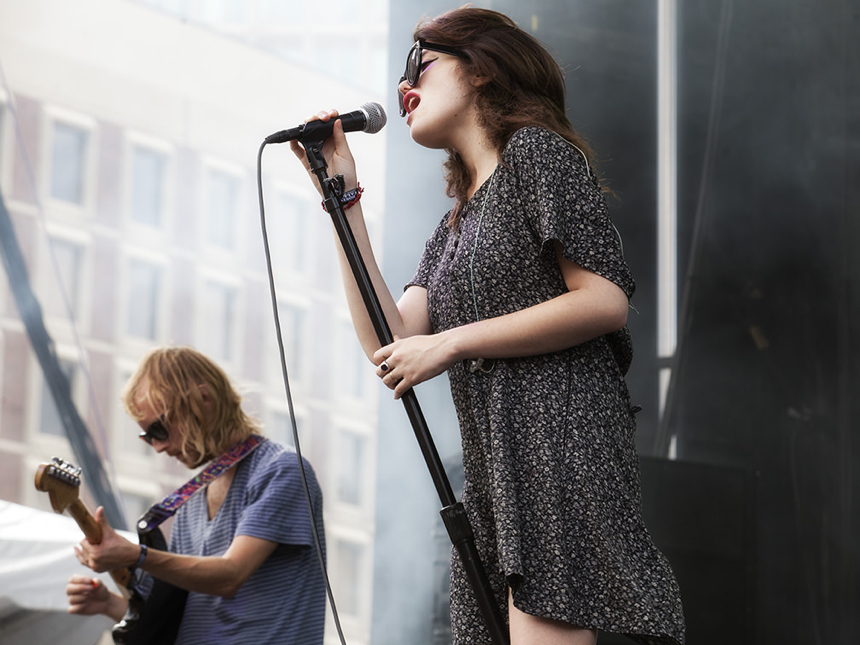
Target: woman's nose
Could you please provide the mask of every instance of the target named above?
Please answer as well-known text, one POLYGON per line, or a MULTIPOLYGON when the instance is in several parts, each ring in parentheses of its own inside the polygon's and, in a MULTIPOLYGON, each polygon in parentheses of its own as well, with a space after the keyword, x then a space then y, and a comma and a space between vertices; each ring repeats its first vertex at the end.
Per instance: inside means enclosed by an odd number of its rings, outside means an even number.
POLYGON ((402 96, 403 95, 414 87, 410 85, 404 75, 401 79, 398 85, 398 90, 402 96))

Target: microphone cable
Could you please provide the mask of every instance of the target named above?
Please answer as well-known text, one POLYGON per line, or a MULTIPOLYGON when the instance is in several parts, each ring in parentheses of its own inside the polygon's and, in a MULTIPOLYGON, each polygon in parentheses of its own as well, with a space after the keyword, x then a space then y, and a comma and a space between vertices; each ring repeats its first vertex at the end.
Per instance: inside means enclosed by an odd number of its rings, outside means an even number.
POLYGON ((263 151, 268 142, 264 141, 259 148, 257 156, 257 182, 261 228, 272 307, 280 361, 291 426, 303 488, 312 527, 315 547, 324 579, 328 599, 332 610, 332 614, 339 639, 342 645, 346 644, 327 570, 326 561, 313 511, 313 506, 302 457, 285 355, 285 351, 279 317, 276 290, 272 266, 265 216, 262 177, 262 157, 263 151))

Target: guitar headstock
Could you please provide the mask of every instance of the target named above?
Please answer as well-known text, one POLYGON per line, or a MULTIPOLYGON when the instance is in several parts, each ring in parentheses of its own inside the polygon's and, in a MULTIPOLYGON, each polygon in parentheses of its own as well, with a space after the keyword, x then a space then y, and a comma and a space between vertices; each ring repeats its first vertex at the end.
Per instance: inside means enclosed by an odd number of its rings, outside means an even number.
POLYGON ((51 504, 55 512, 62 513, 78 498, 79 490, 81 483, 81 469, 76 467, 72 464, 61 459, 54 457, 51 463, 43 464, 38 467, 35 478, 35 485, 38 490, 49 493, 51 504))

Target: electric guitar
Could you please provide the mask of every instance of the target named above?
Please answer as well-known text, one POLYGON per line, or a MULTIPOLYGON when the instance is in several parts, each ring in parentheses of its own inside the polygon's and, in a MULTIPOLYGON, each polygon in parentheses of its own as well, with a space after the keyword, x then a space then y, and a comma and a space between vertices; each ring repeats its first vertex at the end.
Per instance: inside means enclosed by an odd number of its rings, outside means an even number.
MULTIPOLYGON (((109 572, 123 596, 129 601, 128 609, 122 621, 113 627, 112 633, 114 641, 121 645, 168 645, 174 642, 182 618, 187 592, 155 578, 150 593, 145 598, 136 587, 132 578, 132 569, 125 568, 109 572)), ((35 483, 37 490, 48 492, 53 510, 61 514, 68 510, 91 544, 100 544, 102 537, 101 527, 80 499, 78 493, 81 483, 81 469, 55 457, 51 463, 39 465, 36 474, 35 483)), ((162 532, 157 529, 141 536, 141 542, 154 549, 168 550, 162 532)))
MULTIPOLYGON (((35 485, 38 490, 48 493, 53 510, 62 515, 66 510, 75 520, 87 539, 92 544, 100 544, 102 537, 101 527, 80 499, 78 494, 81 483, 81 469, 55 457, 50 464, 42 464, 38 467, 35 478, 35 485)), ((129 599, 131 594, 131 571, 127 568, 109 572, 125 599, 129 599)))

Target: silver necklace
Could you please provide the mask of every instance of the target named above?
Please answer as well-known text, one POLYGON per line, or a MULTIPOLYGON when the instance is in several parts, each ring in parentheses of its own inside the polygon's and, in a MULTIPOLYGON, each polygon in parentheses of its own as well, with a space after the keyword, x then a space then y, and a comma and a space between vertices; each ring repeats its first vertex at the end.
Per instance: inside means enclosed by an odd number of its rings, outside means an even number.
POLYGON ((473 251, 470 260, 470 281, 475 311, 476 322, 480 320, 477 303, 473 267, 482 224, 489 195, 493 185, 496 172, 498 165, 491 175, 484 198, 480 214, 473 247, 473 251))
MULTIPOLYGON (((498 166, 495 167, 491 175, 484 198, 478 222, 472 254, 470 260, 470 282, 475 312, 476 322, 480 320, 477 303, 476 293, 473 268, 482 224, 489 195, 493 185, 498 166)), ((489 367, 485 367, 485 358, 467 360, 467 368, 472 373, 478 371, 489 373, 494 368, 494 362, 490 361, 489 367)))

